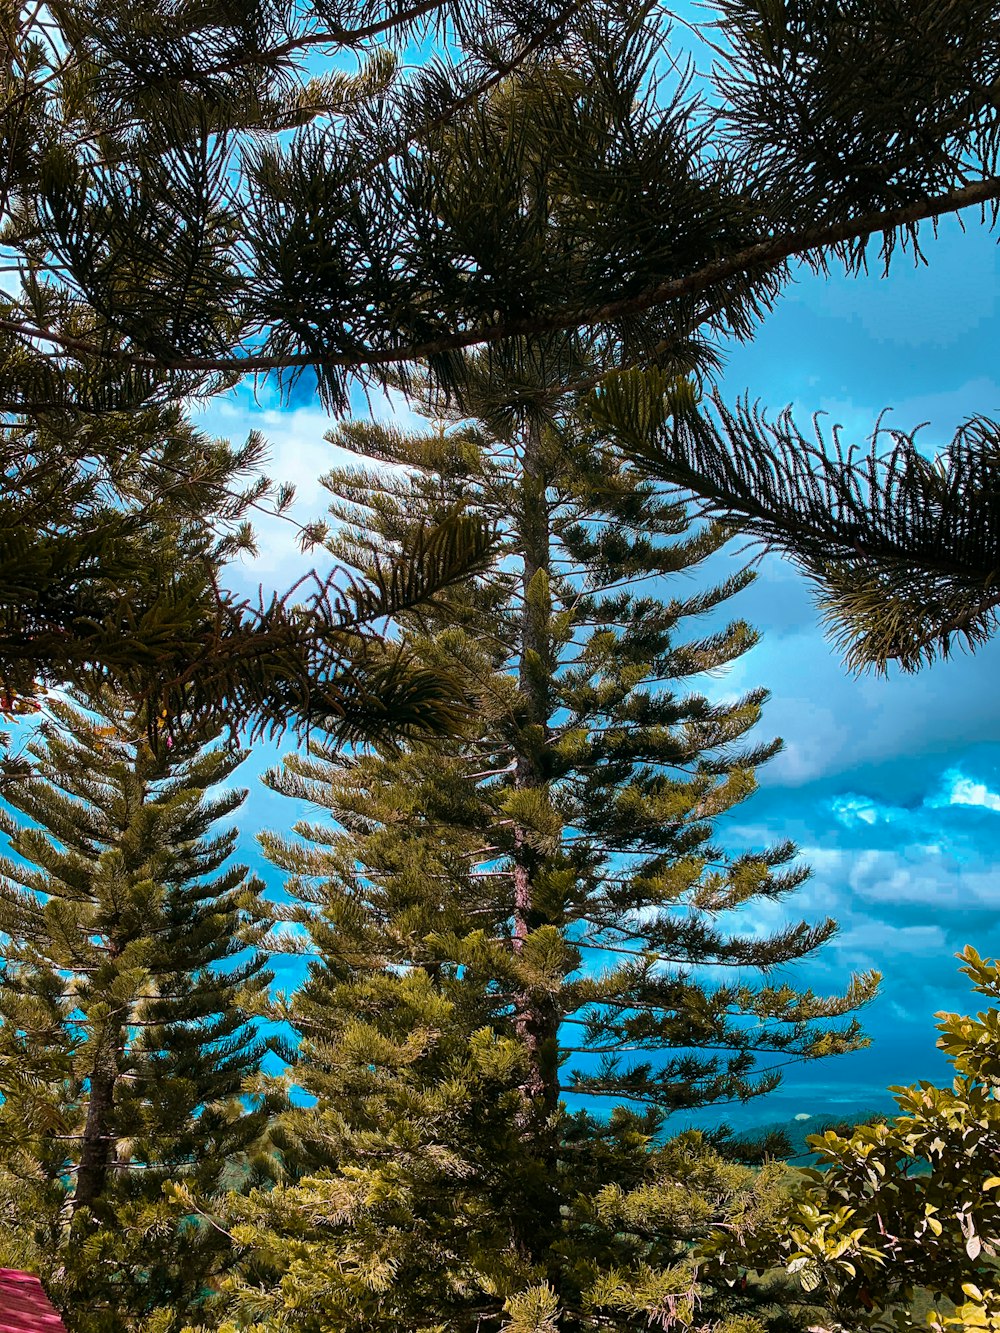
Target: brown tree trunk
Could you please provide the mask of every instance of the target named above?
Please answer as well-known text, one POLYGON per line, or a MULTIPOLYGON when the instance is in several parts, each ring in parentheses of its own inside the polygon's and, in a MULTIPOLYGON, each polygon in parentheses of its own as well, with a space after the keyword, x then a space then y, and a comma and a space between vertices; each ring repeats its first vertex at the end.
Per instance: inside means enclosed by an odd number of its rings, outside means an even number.
MULTIPOLYGON (((533 422, 525 430, 522 464, 521 508, 519 523, 523 562, 522 583, 523 606, 518 674, 524 714, 515 760, 514 784, 518 790, 545 790, 544 751, 549 739, 550 692, 548 683, 552 652, 549 624, 548 578, 551 560, 551 536, 540 428, 533 422)), ((529 1071, 523 1089, 534 1105, 533 1122, 537 1125, 549 1119, 558 1106, 559 1092, 557 1045, 559 1020, 556 1002, 551 995, 527 989, 516 998, 516 1027, 529 1055, 529 1071)), ((549 921, 539 909, 536 882, 543 858, 522 829, 515 830, 513 948, 520 953, 529 934, 549 921)))
POLYGON ((92 1207, 105 1191, 111 1164, 114 1159, 117 1139, 114 1124, 114 1097, 117 1079, 117 1042, 113 1042, 101 1054, 90 1075, 89 1105, 84 1130, 73 1203, 73 1211, 86 1207, 92 1207))

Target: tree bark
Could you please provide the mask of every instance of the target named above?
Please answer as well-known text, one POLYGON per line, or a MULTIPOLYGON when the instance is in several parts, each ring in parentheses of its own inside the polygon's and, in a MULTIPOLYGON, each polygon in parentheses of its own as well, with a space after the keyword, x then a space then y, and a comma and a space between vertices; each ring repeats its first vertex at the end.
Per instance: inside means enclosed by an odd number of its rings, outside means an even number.
POLYGON ((117 1139, 114 1124, 114 1097, 117 1080, 116 1041, 112 1045, 113 1049, 105 1049, 95 1064, 90 1076, 90 1093, 73 1201, 73 1211, 86 1207, 91 1208, 104 1193, 111 1163, 114 1157, 117 1139))
MULTIPOLYGON (((550 604, 547 585, 551 561, 551 537, 540 427, 534 421, 525 428, 522 468, 520 528, 523 602, 518 676, 523 705, 523 718, 515 758, 515 789, 545 791, 544 751, 549 739, 551 646, 549 622, 550 604)), ((527 988, 516 1000, 516 1027, 529 1055, 529 1072, 523 1088, 535 1107, 534 1122, 547 1120, 558 1106, 559 1092, 557 1045, 559 1018, 554 997, 527 988)), ((514 950, 520 953, 529 934, 549 921, 539 908, 536 883, 544 858, 521 827, 515 830, 514 881, 514 950)))

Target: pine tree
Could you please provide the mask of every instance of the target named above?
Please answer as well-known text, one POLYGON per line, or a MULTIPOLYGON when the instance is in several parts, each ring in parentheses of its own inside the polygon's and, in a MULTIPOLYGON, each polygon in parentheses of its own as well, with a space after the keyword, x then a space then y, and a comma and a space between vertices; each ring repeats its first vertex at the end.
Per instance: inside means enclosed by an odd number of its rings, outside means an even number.
POLYGON ((234 1231, 246 1249, 232 1327, 266 1324, 308 1330, 620 1329, 648 1321, 743 1329, 758 1293, 700 1286, 692 1245, 712 1219, 739 1232, 758 1224, 773 1180, 725 1158, 717 1135, 664 1138, 671 1116, 749 1099, 776 1087, 784 1063, 853 1049, 865 1041, 851 1012, 872 994, 875 977, 855 978, 845 996, 825 999, 768 978, 773 969, 809 955, 833 934, 834 922, 739 931, 735 916, 783 899, 806 877, 789 843, 731 854, 718 840, 717 820, 755 789, 754 769, 778 747, 750 740, 766 693, 713 701, 687 684, 741 657, 756 639, 740 620, 685 639, 681 626, 721 606, 753 577, 744 570, 698 593, 679 589, 680 578, 715 556, 726 535, 717 526, 690 527, 684 507, 616 458, 601 433, 568 408, 557 416, 499 408, 486 392, 423 435, 356 423, 331 437, 381 466, 329 473, 339 555, 388 559, 413 523, 458 499, 500 529, 500 564, 412 622, 427 663, 459 665, 476 690, 477 711, 461 740, 411 743, 396 757, 344 752, 317 739, 269 779, 278 790, 329 812, 330 822, 301 821, 294 836, 266 835, 265 852, 288 873, 294 937, 311 956, 307 979, 282 1012, 303 1037, 292 1078, 317 1100, 288 1117, 288 1180, 237 1209, 234 1231))
POLYGON ((3 826, 12 854, 0 863, 0 1151, 4 1175, 3 1226, 29 1252, 75 1333, 179 1327, 185 1313, 200 1307, 229 1250, 230 1240, 204 1217, 210 1201, 224 1189, 260 1180, 267 1160, 258 1145, 272 1107, 269 1096, 249 1086, 270 1043, 255 1020, 270 979, 261 950, 270 922, 260 882, 230 860, 237 832, 217 825, 239 807, 247 793, 223 787, 243 757, 232 748, 206 745, 211 735, 170 740, 108 690, 84 706, 57 699, 21 759, 8 761, 2 778, 3 826))

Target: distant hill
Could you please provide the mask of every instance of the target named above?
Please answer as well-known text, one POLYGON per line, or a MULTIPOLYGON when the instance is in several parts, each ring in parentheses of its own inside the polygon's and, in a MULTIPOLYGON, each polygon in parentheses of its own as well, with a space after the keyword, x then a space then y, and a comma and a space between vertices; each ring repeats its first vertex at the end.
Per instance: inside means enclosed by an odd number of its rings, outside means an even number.
POLYGON ((878 1106, 839 1106, 822 1108, 810 1113, 802 1113, 785 1120, 777 1120, 746 1128, 733 1136, 733 1143, 763 1143, 767 1155, 779 1157, 800 1166, 812 1165, 816 1160, 806 1141, 807 1137, 831 1130, 844 1134, 849 1133, 855 1126, 876 1120, 889 1118, 898 1113, 893 1102, 878 1106), (787 1147, 781 1147, 781 1141, 786 1141, 787 1147))

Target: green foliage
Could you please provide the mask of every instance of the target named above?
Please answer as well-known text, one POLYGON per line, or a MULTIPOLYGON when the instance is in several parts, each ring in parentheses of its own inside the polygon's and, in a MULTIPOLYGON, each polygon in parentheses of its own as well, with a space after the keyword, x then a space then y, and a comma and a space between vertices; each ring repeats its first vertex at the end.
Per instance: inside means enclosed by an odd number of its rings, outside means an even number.
MULTIPOLYGON (((974 1017, 940 1013, 939 1044, 956 1071, 951 1088, 927 1083, 892 1089, 901 1114, 885 1123, 860 1127, 847 1137, 831 1132, 809 1139, 822 1169, 799 1172, 791 1196, 776 1218, 776 1226, 758 1233, 747 1254, 737 1257, 725 1237, 716 1236, 710 1250, 759 1269, 780 1264, 798 1281, 801 1300, 826 1308, 844 1329, 903 1329, 921 1327, 910 1312, 917 1299, 934 1304, 925 1322, 933 1330, 996 1328, 1000 1322, 1000 1175, 996 1174, 1000 1145, 1000 1008, 990 1007, 974 1017)), ((960 956, 976 991, 995 1003, 1000 997, 1000 967, 967 947, 960 956)))
POLYGON ((411 741, 396 755, 341 751, 319 737, 267 781, 329 816, 262 839, 267 856, 288 873, 287 946, 311 958, 305 982, 278 1010, 302 1036, 291 1078, 315 1099, 281 1118, 285 1180, 235 1203, 226 1224, 243 1247, 231 1325, 352 1333, 380 1329, 623 1329, 645 1322, 754 1331, 753 1311, 773 1304, 770 1289, 705 1284, 691 1250, 713 1224, 741 1233, 760 1226, 774 1196, 774 1168, 759 1174, 728 1159, 715 1137, 664 1138, 670 1114, 751 1098, 776 1086, 784 1063, 852 1049, 865 1042, 852 1011, 872 994, 876 978, 857 978, 844 996, 823 999, 760 975, 813 951, 833 933, 833 922, 740 934, 734 913, 789 895, 806 875, 788 844, 729 854, 716 836, 719 818, 754 790, 753 769, 777 748, 751 740, 764 692, 713 703, 692 681, 740 656, 755 640, 742 621, 685 635, 686 623, 719 607, 748 581, 746 573, 700 592, 676 586, 724 543, 722 529, 691 527, 683 508, 614 456, 602 436, 571 412, 524 415, 492 400, 495 367, 482 363, 465 372, 479 390, 423 435, 352 423, 333 433, 337 444, 396 467, 332 471, 333 554, 362 568, 404 550, 412 526, 449 512, 458 498, 498 534, 498 564, 401 620, 428 667, 462 674, 476 707, 456 739, 411 741))
MULTIPOLYGON (((344 716, 344 737, 359 740, 395 714, 403 725, 449 725, 454 708, 415 668, 347 636, 331 584, 258 607, 221 596, 210 564, 134 499, 139 476, 159 501, 203 470, 184 446, 169 477, 149 465, 177 423, 153 424, 158 410, 232 387, 248 371, 290 382, 313 373, 326 406, 345 412, 354 380, 419 389, 418 364, 440 389, 467 390, 465 348, 488 344, 491 373, 537 400, 595 380, 612 363, 711 368, 717 338, 748 336, 783 288, 790 258, 863 269, 870 237, 879 232, 886 264, 903 245, 918 246, 920 222, 1000 198, 994 64, 998 17, 986 0, 849 5, 718 0, 704 28, 682 20, 701 70, 681 74, 668 11, 601 0, 432 0, 406 8, 322 0, 257 0, 244 4, 69 0, 51 7, 6 5, 0 71, 0 239, 6 262, 0 301, 0 429, 6 488, 19 498, 13 524, 1 523, 0 688, 11 702, 33 697, 36 683, 74 681, 91 669, 121 685, 140 668, 163 680, 167 713, 222 711, 234 726, 344 716), (595 367, 573 342, 583 327, 595 367)), ((930 650, 912 616, 936 590, 934 642, 992 631, 993 601, 947 598, 955 574, 935 566, 914 593, 906 567, 858 581, 856 560, 832 560, 821 573, 836 617, 848 616, 871 652, 918 662, 930 650)), ((231 503, 220 486, 202 515, 209 524, 231 503)), ((974 559, 958 582, 975 587, 974 559)))
POLYGON ((0 506, 0 712, 15 713, 36 710, 46 690, 70 681, 86 692, 108 685, 130 696, 149 719, 165 716, 169 733, 208 721, 254 735, 318 721, 348 740, 394 737, 420 726, 447 728, 464 703, 453 682, 433 676, 412 659, 402 644, 386 645, 375 631, 384 617, 433 596, 488 558, 489 534, 457 508, 435 525, 416 529, 400 561, 372 571, 366 580, 339 568, 256 605, 223 591, 224 562, 255 546, 247 516, 262 502, 282 509, 292 497, 288 489, 276 493, 260 472, 266 445, 255 432, 239 450, 194 430, 178 410, 150 410, 132 415, 105 413, 71 427, 44 423, 22 433, 0 431, 6 478, 0 506))
MULTIPOLYGON (((258 604, 226 594, 223 561, 254 545, 247 519, 257 505, 286 510, 292 490, 272 487, 260 474, 265 442, 256 434, 236 449, 193 430, 179 410, 191 395, 231 388, 239 375, 165 370, 156 360, 164 350, 219 355, 243 334, 258 341, 246 297, 267 284, 233 254, 247 243, 251 209, 231 195, 234 183, 263 173, 259 157, 268 138, 348 115, 384 94, 395 73, 390 48, 375 50, 360 72, 300 78, 299 61, 314 48, 354 50, 379 34, 409 41, 416 17, 353 15, 368 32, 350 34, 350 15, 298 4, 127 4, 119 0, 71 0, 46 10, 6 4, 0 17, 4 55, 0 61, 0 232, 5 274, 0 299, 0 451, 4 480, 0 517, 0 711, 32 710, 44 689, 69 683, 87 692, 108 683, 174 729, 182 719, 213 720, 253 734, 316 721, 339 725, 344 739, 390 738, 419 726, 448 727, 462 702, 451 685, 422 672, 401 647, 384 648, 371 624, 483 560, 487 540, 459 513, 428 535, 404 568, 352 587, 348 571, 334 571, 258 604)), ((287 243, 297 252, 303 239, 293 224, 287 243)))
POLYGON ((205 737, 171 740, 162 730, 149 739, 145 717, 107 691, 83 710, 62 700, 51 703, 52 719, 30 742, 27 758, 7 762, 1 790, 10 812, 1 817, 12 855, 0 862, 0 1185, 6 1255, 40 1272, 74 1333, 114 1333, 153 1326, 165 1332, 202 1304, 231 1244, 211 1218, 212 1201, 226 1190, 254 1185, 271 1169, 259 1142, 276 1104, 265 1083, 245 1086, 271 1042, 257 1032, 270 977, 260 950, 271 924, 259 881, 229 862, 236 834, 213 827, 241 805, 245 792, 221 789, 242 759, 238 751, 204 746, 205 737))
POLYGON ((283 0, 177 6, 168 0, 69 0, 49 10, 7 6, 0 103, 4 127, 2 240, 13 261, 0 324, 0 407, 11 412, 120 408, 228 386, 244 370, 293 377, 313 367, 328 405, 346 409, 352 371, 376 380, 423 360, 441 385, 462 377, 462 349, 489 341, 507 358, 519 337, 592 329, 595 335, 646 355, 664 338, 684 340, 701 328, 744 336, 780 292, 790 257, 862 268, 871 234, 882 233, 885 259, 916 237, 920 220, 997 200, 997 103, 993 91, 998 16, 987 0, 885 0, 833 10, 822 0, 786 5, 754 0, 716 0, 699 27, 680 16, 703 72, 695 87, 682 73, 667 13, 646 4, 432 0, 411 6, 283 0))
POLYGON ((666 483, 696 491, 705 509, 772 548, 792 556, 815 585, 820 607, 851 666, 885 671, 890 660, 911 671, 949 653, 955 640, 975 647, 990 638, 996 629, 998 602, 994 556, 997 542, 997 427, 980 418, 964 424, 947 450, 933 460, 920 453, 914 436, 878 425, 864 452, 844 444, 839 426, 828 443, 814 422, 814 439, 804 435, 787 410, 772 421, 757 407, 744 402, 732 410, 714 397, 706 410, 698 410, 693 392, 685 403, 677 403, 678 385, 659 372, 634 370, 609 379, 591 405, 596 418, 613 432, 620 447, 666 483))
MULTIPOLYGON (((260 608, 221 597, 211 568, 145 514, 130 492, 171 423, 151 429, 148 413, 230 388, 249 371, 289 384, 313 374, 326 407, 346 412, 354 381, 467 390, 465 349, 488 344, 491 373, 537 400, 595 380, 612 363, 710 369, 718 339, 748 336, 784 287, 790 259, 862 270, 875 233, 885 262, 918 241, 921 222, 1000 199, 995 61, 999 19, 987 0, 887 0, 832 10, 825 1, 716 0, 701 26, 679 17, 698 68, 683 72, 668 10, 607 0, 430 0, 407 7, 346 0, 258 0, 178 5, 171 0, 70 0, 44 7, 7 4, 0 16, 0 233, 5 275, 0 295, 0 429, 5 480, 21 509, 0 543, 0 687, 12 701, 32 697, 35 681, 74 681, 90 668, 120 683, 143 664, 168 683, 168 714, 228 705, 230 722, 344 715, 347 738, 365 737, 383 714, 446 726, 451 710, 426 678, 344 638, 333 588, 321 582, 302 610, 291 595, 260 608), (87 488, 95 474, 112 489, 97 505, 87 488), (596 368, 574 343, 581 328, 596 368), (128 485, 110 475, 128 457, 128 485), (51 501, 67 489, 67 512, 51 501)), ((858 583, 856 560, 834 559, 822 573, 836 617, 848 616, 871 661, 893 652, 912 665, 955 632, 991 632, 994 601, 968 601, 979 566, 969 557, 958 602, 947 597, 955 572, 922 566, 915 593, 904 562, 858 583), (930 641, 911 625, 929 590, 938 593, 930 641)), ((186 485, 190 450, 182 450, 173 480, 186 485)), ((173 489, 158 475, 157 499, 173 489)))

